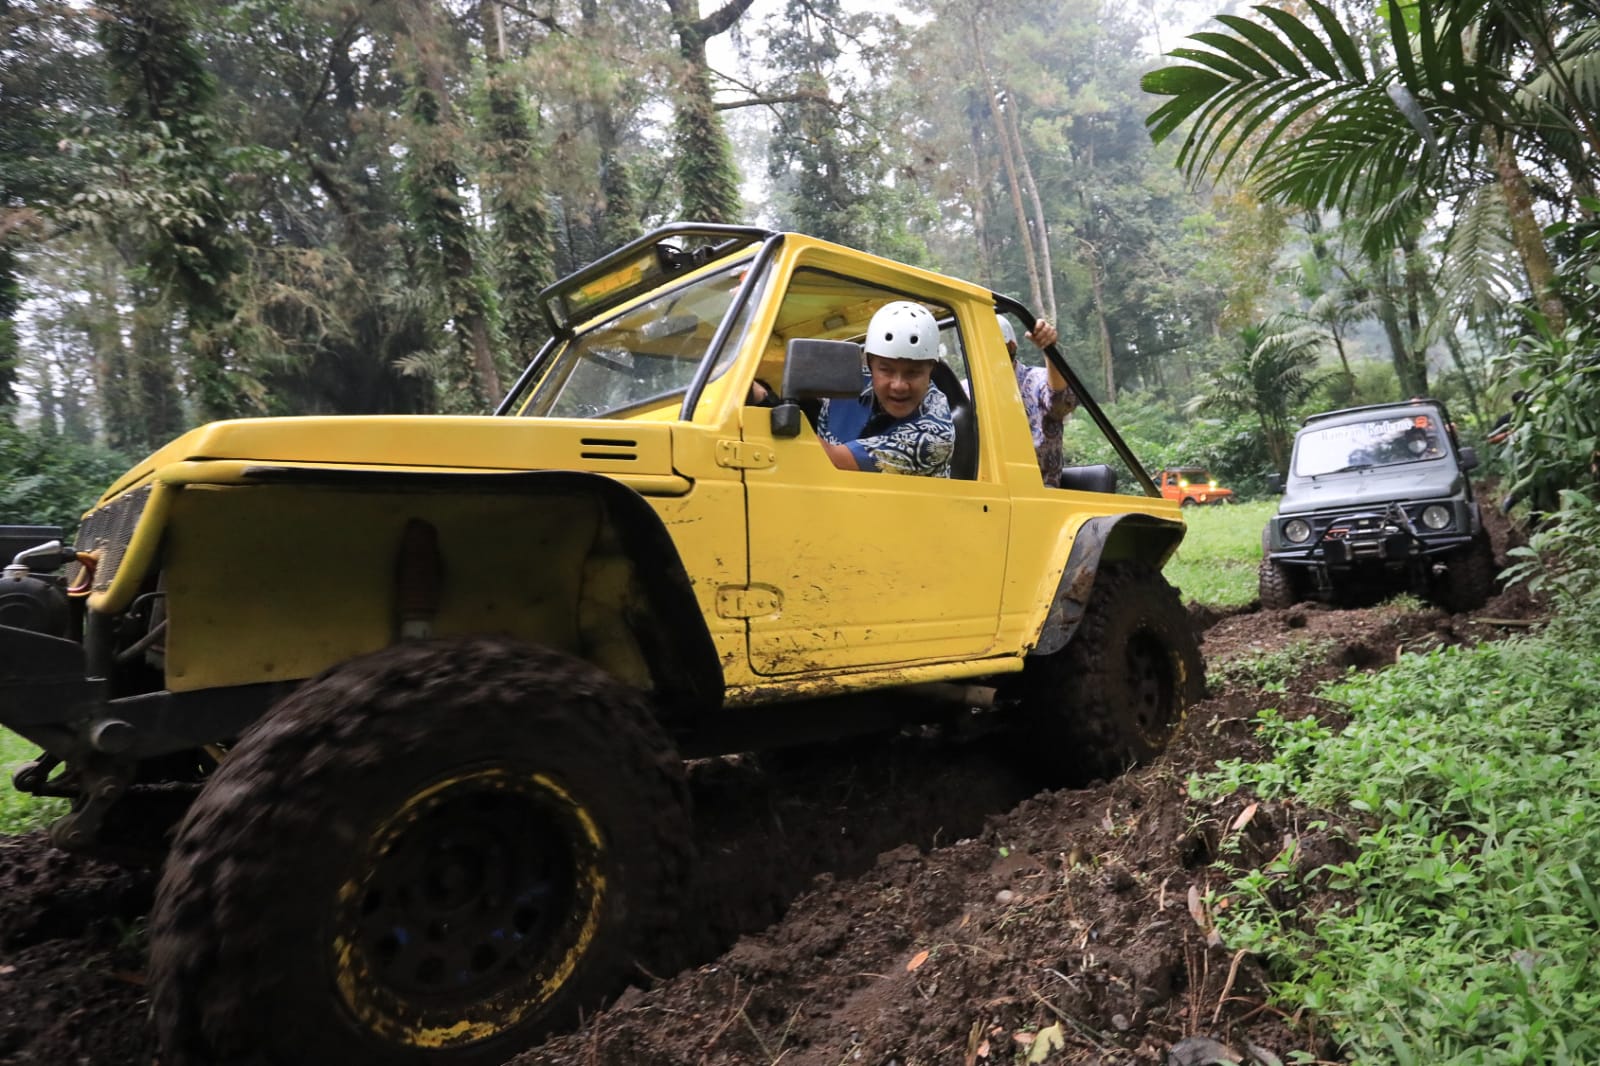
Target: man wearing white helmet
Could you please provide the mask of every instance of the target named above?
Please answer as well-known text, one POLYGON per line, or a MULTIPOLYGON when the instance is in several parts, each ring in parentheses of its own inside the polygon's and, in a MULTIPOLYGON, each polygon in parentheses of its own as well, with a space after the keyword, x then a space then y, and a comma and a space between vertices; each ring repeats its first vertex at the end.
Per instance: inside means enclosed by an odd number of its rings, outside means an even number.
MULTIPOLYGON (((1045 367, 1030 367, 1017 360, 1018 342, 1013 325, 1006 316, 997 314, 998 322, 1012 360, 1012 364, 1029 422, 1037 458, 1045 484, 1055 488, 1059 483, 1063 460, 1062 432, 1064 420, 1077 406, 1077 398, 1060 372, 1047 359, 1045 367)), ((1057 330, 1042 318, 1027 335, 1041 350, 1057 340, 1057 330)))
POLYGON ((893 301, 874 313, 863 345, 868 383, 856 400, 824 400, 817 430, 831 461, 840 469, 890 472, 913 475, 947 477, 956 436, 946 396, 931 382, 932 369, 939 356, 939 328, 929 309, 911 301, 893 301))

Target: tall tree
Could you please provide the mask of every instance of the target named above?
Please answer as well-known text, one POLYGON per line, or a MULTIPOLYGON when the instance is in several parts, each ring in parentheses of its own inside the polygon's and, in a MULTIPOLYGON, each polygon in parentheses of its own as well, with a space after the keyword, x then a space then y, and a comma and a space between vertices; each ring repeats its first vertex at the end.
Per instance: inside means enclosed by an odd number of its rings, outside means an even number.
POLYGON ((489 212, 496 232, 505 339, 513 367, 528 365, 546 337, 546 328, 533 297, 554 280, 553 260, 540 157, 532 112, 511 73, 501 0, 482 0, 480 7, 486 63, 488 136, 485 152, 488 168, 489 212))
POLYGON ((193 12, 183 0, 112 0, 102 6, 99 33, 112 79, 113 90, 129 132, 129 146, 138 160, 137 183, 127 191, 143 241, 142 268, 147 278, 140 306, 150 344, 140 346, 145 365, 138 379, 148 383, 152 433, 163 436, 177 429, 183 419, 163 391, 172 373, 152 364, 161 357, 154 344, 166 315, 159 306, 170 299, 185 314, 184 344, 197 403, 209 417, 224 417, 248 410, 247 389, 236 379, 245 372, 234 359, 233 321, 237 307, 232 287, 241 259, 228 192, 227 135, 215 117, 216 85, 194 40, 193 12))
POLYGON ((467 387, 469 410, 486 411, 503 391, 494 353, 494 297, 476 249, 477 236, 467 211, 463 167, 456 157, 465 150, 466 137, 458 122, 446 67, 453 43, 436 18, 432 0, 406 0, 402 19, 406 34, 406 64, 411 82, 407 178, 410 221, 436 284, 442 288, 460 357, 454 378, 467 387))
POLYGON ((698 0, 668 0, 680 61, 674 93, 675 164, 684 219, 718 223, 739 221, 742 201, 739 190, 739 179, 730 143, 715 104, 706 46, 708 41, 732 28, 753 0, 730 0, 707 16, 700 17, 698 0))

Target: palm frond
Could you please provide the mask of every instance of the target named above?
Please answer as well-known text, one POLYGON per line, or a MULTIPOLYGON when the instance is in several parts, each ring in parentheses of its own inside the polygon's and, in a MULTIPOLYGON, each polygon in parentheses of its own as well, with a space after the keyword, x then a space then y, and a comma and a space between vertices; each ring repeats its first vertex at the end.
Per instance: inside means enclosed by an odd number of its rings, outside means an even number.
POLYGON ((1510 233, 1510 220, 1501 188, 1497 185, 1485 185, 1469 192, 1456 206, 1453 224, 1443 246, 1438 285, 1441 309, 1453 321, 1465 312, 1481 318, 1525 290, 1510 233))
POLYGON ((1146 119, 1152 138, 1159 142, 1172 135, 1186 120, 1194 120, 1179 154, 1179 166, 1193 181, 1208 173, 1226 173, 1246 144, 1259 144, 1243 168, 1247 176, 1272 155, 1271 147, 1289 137, 1306 114, 1322 114, 1368 96, 1370 77, 1354 43, 1329 10, 1313 2, 1321 34, 1289 11, 1266 6, 1255 7, 1265 23, 1223 14, 1215 20, 1229 32, 1207 30, 1187 38, 1199 47, 1176 48, 1170 55, 1188 62, 1153 70, 1141 81, 1145 91, 1170 98, 1146 119))

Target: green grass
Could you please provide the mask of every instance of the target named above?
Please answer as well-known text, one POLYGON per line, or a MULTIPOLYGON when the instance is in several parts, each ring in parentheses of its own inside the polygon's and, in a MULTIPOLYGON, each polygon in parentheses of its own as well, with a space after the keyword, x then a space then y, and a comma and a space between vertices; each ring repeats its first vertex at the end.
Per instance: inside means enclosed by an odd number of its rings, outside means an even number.
POLYGON ((0 772, 4 773, 0 781, 0 833, 17 834, 41 827, 67 811, 66 801, 58 799, 43 799, 17 791, 11 784, 11 776, 21 766, 39 754, 37 747, 24 739, 8 731, 0 729, 0 772))
POLYGON ((1322 696, 1348 707, 1352 722, 1337 734, 1313 717, 1290 721, 1273 711, 1262 712, 1257 727, 1276 755, 1265 764, 1227 763, 1190 783, 1191 795, 1202 800, 1242 788, 1279 801, 1297 825, 1328 825, 1351 841, 1349 857, 1309 870, 1297 860, 1293 835, 1278 858, 1258 868, 1237 870, 1218 924, 1230 949, 1255 951, 1269 960, 1277 981, 1274 993, 1285 1010, 1310 1009, 1331 1029, 1351 1063, 1499 1066, 1596 1062, 1600 1039, 1600 744, 1600 649, 1589 632, 1576 636, 1553 635, 1410 656, 1378 674, 1353 676, 1325 689, 1322 696), (1326 907, 1307 913, 1309 891, 1326 907))
POLYGON ((1243 606, 1258 596, 1257 572, 1261 557, 1260 537, 1262 529, 1276 509, 1277 498, 1226 506, 1193 507, 1185 509, 1184 516, 1188 530, 1183 543, 1164 569, 1167 579, 1177 587, 1184 599, 1218 607, 1243 606))

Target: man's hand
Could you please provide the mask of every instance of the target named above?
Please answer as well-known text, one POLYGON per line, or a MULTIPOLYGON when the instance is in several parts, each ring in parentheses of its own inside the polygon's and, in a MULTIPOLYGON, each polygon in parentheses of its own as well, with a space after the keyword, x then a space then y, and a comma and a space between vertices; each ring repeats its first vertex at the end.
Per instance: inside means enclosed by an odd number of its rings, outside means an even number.
POLYGON ((1033 329, 1025 335, 1041 350, 1055 343, 1058 338, 1058 332, 1047 320, 1039 319, 1033 329))
MULTIPOLYGON (((1058 335, 1056 328, 1046 320, 1040 319, 1026 336, 1042 350, 1056 342, 1058 335)), ((1051 389, 1058 392, 1067 387, 1067 382, 1051 361, 1046 357, 1045 364, 1051 389)))
POLYGON ((846 445, 821 441, 822 446, 831 462, 839 469, 853 471, 860 471, 854 455, 846 445))

